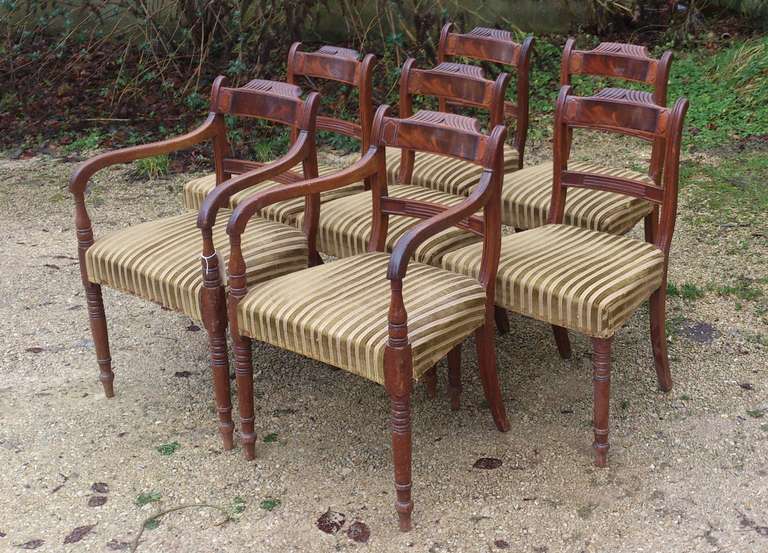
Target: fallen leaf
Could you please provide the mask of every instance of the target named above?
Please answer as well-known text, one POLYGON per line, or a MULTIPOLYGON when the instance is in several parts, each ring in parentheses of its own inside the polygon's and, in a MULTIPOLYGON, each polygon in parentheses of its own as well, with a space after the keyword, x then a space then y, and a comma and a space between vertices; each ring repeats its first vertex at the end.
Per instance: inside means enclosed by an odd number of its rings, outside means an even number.
POLYGON ((316 522, 318 529, 328 534, 334 534, 340 530, 345 523, 346 519, 344 513, 335 512, 329 509, 318 518, 316 522))
POLYGON ((189 371, 184 370, 186 371, 178 371, 174 373, 174 377, 181 378, 187 378, 193 374, 189 371))
POLYGON ((54 264, 44 264, 43 266, 47 268, 55 269, 56 270, 60 270, 60 267, 54 264))
POLYGON ((489 470, 498 468, 503 465, 500 459, 488 457, 484 457, 476 460, 477 461, 473 464, 473 468, 489 470))
POLYGON ((29 347, 31 348, 26 348, 25 352, 36 353, 40 353, 44 351, 44 348, 42 347, 29 347))
POLYGON ((75 528, 64 540, 64 544, 76 543, 80 541, 91 532, 95 525, 95 524, 91 525, 86 525, 75 528))
POLYGON ((196 332, 201 330, 201 327, 193 323, 186 327, 186 330, 192 332, 196 332))
POLYGON ((41 539, 35 539, 22 544, 17 545, 18 548, 23 549, 29 550, 36 549, 42 546, 46 542, 41 539))
POLYGON ((739 386, 743 389, 748 390, 750 391, 754 389, 753 385, 750 383, 744 382, 746 383, 740 383, 739 386))
POLYGON ((101 482, 97 482, 92 484, 91 489, 93 492, 105 494, 109 492, 109 488, 108 484, 101 482))
POLYGON ((356 521, 351 524, 347 531, 347 536, 354 541, 360 543, 367 543, 370 537, 370 530, 368 526, 364 523, 360 521, 356 521))
POLYGON ((90 507, 96 507, 103 506, 107 501, 109 499, 105 496, 91 496, 88 500, 87 505, 90 507))
POLYGON ((502 549, 508 549, 510 546, 508 542, 502 539, 498 539, 494 541, 494 544, 497 548, 502 549))

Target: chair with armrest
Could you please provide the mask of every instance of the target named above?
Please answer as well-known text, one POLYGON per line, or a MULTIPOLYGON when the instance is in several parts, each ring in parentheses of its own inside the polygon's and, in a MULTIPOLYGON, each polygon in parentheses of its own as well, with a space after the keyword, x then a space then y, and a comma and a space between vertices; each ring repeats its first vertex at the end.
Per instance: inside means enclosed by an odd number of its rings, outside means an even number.
POLYGON ((493 290, 501 232, 498 197, 505 127, 497 125, 488 137, 472 127, 457 128, 434 120, 397 119, 387 116, 387 106, 381 106, 375 115, 370 149, 360 161, 337 174, 260 192, 236 206, 228 225, 231 252, 229 263, 229 316, 234 341, 238 394, 243 431, 241 436, 249 459, 255 456, 255 440, 251 341, 265 342, 341 368, 385 386, 391 402, 392 442, 397 500, 395 504, 403 531, 411 529, 411 391, 413 382, 456 345, 474 332, 476 338, 481 378, 495 424, 503 432, 509 428, 497 379, 493 333, 493 290), (374 226, 367 251, 254 286, 247 286, 244 276, 250 269, 241 251, 242 238, 252 216, 269 204, 337 188, 366 178, 371 184, 374 226), (386 175, 386 146, 446 154, 485 167, 480 184, 461 202, 451 206, 389 196, 386 175), (409 259, 430 238, 454 225, 482 237, 481 274, 471 278, 409 259), (389 255, 386 251, 389 218, 394 215, 424 219, 402 236, 389 255))
MULTIPOLYGON (((359 140, 361 144, 361 154, 367 151, 370 135, 370 127, 373 114, 372 93, 372 74, 376 56, 369 54, 363 57, 357 51, 333 46, 324 46, 313 52, 300 51, 301 43, 297 42, 292 45, 289 51, 287 69, 287 86, 294 86, 301 78, 326 80, 342 85, 356 88, 359 96, 358 121, 353 121, 322 115, 318 116, 317 129, 336 133, 359 140)), ((239 166, 228 166, 231 170, 219 177, 211 175, 184 184, 184 206, 197 210, 202 204, 205 197, 218 183, 241 171, 239 166)), ((262 216, 270 220, 297 225, 296 218, 305 210, 302 198, 268 206, 262 216)), ((279 177, 234 195, 229 199, 231 208, 248 195, 269 187, 301 180, 301 175, 294 170, 279 177)), ((364 190, 364 183, 360 182, 338 190, 333 190, 321 195, 319 199, 322 203, 364 190)), ((318 168, 318 175, 329 175, 339 171, 339 167, 320 162, 318 168)), ((247 167, 252 168, 257 163, 248 161, 247 167)), ((297 136, 294 129, 292 140, 297 136)))
MULTIPOLYGON (((79 260, 101 380, 107 397, 113 397, 113 373, 101 287, 105 286, 149 300, 202 322, 208 333, 211 365, 220 431, 225 449, 231 449, 233 441, 226 332, 227 323, 224 287, 218 276, 219 254, 224 262, 228 259, 229 251, 223 224, 214 226, 217 206, 227 207, 228 194, 276 177, 297 166, 303 166, 303 178, 318 176, 314 138, 319 97, 314 93, 302 101, 298 87, 266 81, 253 81, 242 88, 227 88, 223 77, 217 77, 212 88, 210 113, 204 124, 186 135, 159 142, 104 153, 88 160, 78 167, 71 178, 70 189, 74 197, 79 260), (107 234, 95 241, 85 202, 86 187, 94 174, 105 167, 184 149, 208 140, 213 142, 215 171, 223 181, 216 189, 220 205, 210 198, 202 241, 195 223, 198 213, 194 211, 130 226, 107 234), (272 163, 253 168, 246 162, 226 157, 226 115, 259 118, 297 128, 297 138, 288 153, 272 163), (220 176, 239 163, 251 170, 228 182, 220 176), (212 247, 218 243, 218 256, 212 247), (200 270, 202 252, 203 276, 200 270)), ((251 269, 245 279, 253 283, 308 267, 313 242, 295 227, 255 217, 242 241, 241 254, 247 258, 251 269)), ((229 209, 219 214, 228 219, 229 209)))
MULTIPOLYGON (((680 149, 683 123, 688 104, 685 99, 678 100, 673 108, 601 95, 581 97, 571 95, 570 86, 564 86, 559 95, 555 117, 552 201, 547 225, 503 237, 496 283, 496 303, 512 311, 553 325, 568 349, 568 329, 585 334, 592 340, 594 406, 593 414, 595 461, 598 466, 605 466, 608 448, 609 388, 613 337, 642 302, 649 301, 651 342, 659 387, 668 392, 672 386, 665 336, 665 300, 669 250, 676 219, 680 149), (571 151, 571 134, 574 129, 599 130, 636 137, 654 143, 664 143, 662 179, 657 183, 587 171, 568 162, 571 151), (563 223, 572 193, 582 190, 608 191, 641 199, 652 204, 660 217, 656 231, 646 241, 563 223)), ((475 245, 444 255, 443 267, 471 276, 480 274, 483 251, 475 245)))

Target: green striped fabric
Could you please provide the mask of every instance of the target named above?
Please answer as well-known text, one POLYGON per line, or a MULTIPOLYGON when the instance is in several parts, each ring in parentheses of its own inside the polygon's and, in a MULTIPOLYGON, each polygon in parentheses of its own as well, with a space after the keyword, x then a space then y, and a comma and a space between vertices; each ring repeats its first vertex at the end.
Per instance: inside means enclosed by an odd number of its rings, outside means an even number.
MULTIPOLYGON (((180 215, 135 225, 117 231, 98 239, 86 252, 87 277, 92 282, 130 293, 184 313, 196 320, 201 320, 200 294, 202 289, 202 235, 196 224, 197 213, 191 211, 180 215)), ((302 232, 290 226, 254 217, 249 222, 242 239, 242 246, 247 268, 247 281, 252 284, 306 268, 308 253, 306 240, 302 232)), ((229 241, 226 232, 226 222, 231 214, 230 210, 222 210, 218 216, 218 223, 214 228, 214 243, 220 256, 220 269, 223 279, 229 256, 229 241)))
MULTIPOLYGON (((238 322, 240 332, 247 336, 343 369, 378 383, 384 383, 384 351, 388 338, 388 312, 390 300, 390 282, 386 277, 389 254, 375 252, 350 257, 274 279, 251 288, 238 305, 238 322)), ((485 292, 476 279, 411 261, 404 281, 403 294, 407 316, 408 336, 412 350, 414 379, 418 378, 457 344, 483 324, 485 315, 485 292)))
MULTIPOLYGON (((652 244, 622 236, 599 232, 566 225, 547 225, 534 229, 503 237, 499 268, 496 283, 496 303, 514 312, 583 333, 590 336, 604 338, 612 336, 641 304, 661 285, 664 273, 664 254, 652 244)), ((444 268, 474 277, 479 275, 482 245, 473 245, 443 256, 442 264, 444 268)))
MULTIPOLYGON (((297 218, 305 209, 305 197, 300 197, 270 205, 263 209, 259 214, 270 220, 287 224, 295 224, 297 218)), ((215 175, 208 175, 185 183, 183 191, 183 200, 184 206, 190 209, 199 210, 205 197, 215 186, 215 175)), ((320 198, 323 203, 363 191, 363 182, 350 184, 342 188, 321 193, 320 198)), ((259 191, 282 185, 274 181, 265 181, 231 196, 230 207, 234 208, 238 203, 259 191)), ((325 176, 339 172, 343 168, 341 167, 318 163, 318 176, 325 176)), ((292 171, 302 175, 302 166, 298 165, 292 171)))
MULTIPOLYGON (((320 251, 336 257, 347 257, 366 252, 372 228, 372 192, 368 191, 343 198, 325 204, 321 207, 317 244, 320 251)), ((417 248, 413 258, 420 262, 439 266, 439 261, 442 255, 448 252, 482 240, 481 236, 456 228, 449 228, 429 238, 417 248)), ((449 206, 464 201, 465 197, 451 195, 417 186, 405 185, 389 185, 387 194, 392 197, 424 201, 449 206)), ((386 245, 389 252, 408 230, 424 219, 402 216, 389 216, 389 222, 386 245)))
MULTIPOLYGON (((616 234, 623 234, 627 232, 652 211, 652 205, 647 201, 616 193, 582 188, 567 188, 564 218, 564 224, 616 234)), ((517 229, 531 229, 544 225, 547 221, 552 196, 553 166, 552 161, 504 175, 502 187, 502 222, 517 229)), ((606 167, 584 162, 571 162, 568 170, 633 179, 649 184, 654 183, 647 175, 633 171, 606 167)))
MULTIPOLYGON (((456 195, 469 195, 473 187, 478 184, 483 170, 481 166, 459 159, 426 152, 415 152, 415 157, 413 174, 411 184, 456 195)), ((401 158, 401 150, 397 148, 387 148, 386 155, 386 169, 389 183, 398 183, 401 158)), ((505 143, 504 148, 505 163, 504 168, 505 173, 513 172, 518 170, 518 152, 511 146, 505 143)))

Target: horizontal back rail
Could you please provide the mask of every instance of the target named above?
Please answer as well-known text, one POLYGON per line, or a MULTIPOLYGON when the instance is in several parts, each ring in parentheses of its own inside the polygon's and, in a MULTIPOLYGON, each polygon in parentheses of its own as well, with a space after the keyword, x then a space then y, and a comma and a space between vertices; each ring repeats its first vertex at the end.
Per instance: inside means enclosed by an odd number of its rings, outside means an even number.
POLYGON ((520 63, 522 46, 514 41, 511 32, 497 29, 478 27, 465 34, 450 32, 452 25, 448 23, 441 34, 440 50, 444 55, 453 56, 460 56, 482 61, 487 61, 516 67, 520 63))
POLYGON ((660 205, 663 201, 663 190, 661 187, 636 180, 582 172, 564 171, 561 177, 561 184, 568 187, 587 188, 623 194, 647 200, 660 205))
POLYGON ((568 96, 565 100, 561 121, 571 127, 586 127, 620 133, 650 141, 663 137, 665 133, 668 111, 658 106, 643 104, 635 104, 599 97, 584 97, 568 96))
POLYGON ((418 69, 409 67, 410 71, 406 83, 406 91, 410 94, 417 94, 443 97, 449 100, 454 100, 464 105, 491 109, 494 98, 494 81, 457 73, 450 73, 427 69, 418 69))
MULTIPOLYGON (((387 196, 381 198, 381 212, 388 215, 399 215, 424 219, 437 215, 445 211, 448 206, 442 204, 438 204, 410 199, 406 199, 387 196)), ((474 215, 456 222, 455 226, 461 229, 480 236, 484 235, 485 227, 484 221, 481 216, 474 215)))
POLYGON ((387 118, 382 123, 381 136, 383 143, 387 146, 434 153, 454 157, 477 164, 482 164, 486 156, 487 137, 480 133, 456 128, 405 119, 387 118))

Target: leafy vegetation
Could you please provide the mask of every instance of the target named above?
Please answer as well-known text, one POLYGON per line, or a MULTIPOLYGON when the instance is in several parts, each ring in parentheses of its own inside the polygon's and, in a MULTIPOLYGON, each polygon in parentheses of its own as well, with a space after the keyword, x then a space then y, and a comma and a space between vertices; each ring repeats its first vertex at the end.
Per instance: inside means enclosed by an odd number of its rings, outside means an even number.
POLYGON ((163 444, 157 447, 156 450, 163 456, 169 456, 176 452, 181 446, 178 442, 174 441, 174 442, 163 444))
POLYGON ((281 500, 274 498, 269 498, 260 502, 260 508, 267 511, 271 511, 275 509, 281 505, 281 500))
POLYGON ((138 495, 135 502, 137 506, 142 507, 150 503, 159 502, 161 498, 161 493, 154 491, 145 492, 138 495))
POLYGON ((667 288, 667 295, 675 297, 680 297, 687 300, 694 300, 702 298, 705 291, 693 284, 685 283, 678 285, 668 281, 667 288))
POLYGON ((133 164, 133 172, 136 178, 154 180, 169 173, 170 167, 170 157, 166 154, 136 160, 133 164))

